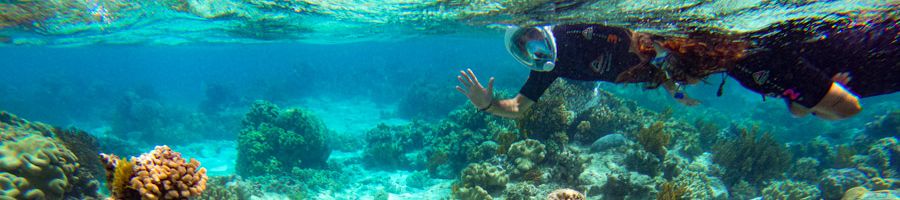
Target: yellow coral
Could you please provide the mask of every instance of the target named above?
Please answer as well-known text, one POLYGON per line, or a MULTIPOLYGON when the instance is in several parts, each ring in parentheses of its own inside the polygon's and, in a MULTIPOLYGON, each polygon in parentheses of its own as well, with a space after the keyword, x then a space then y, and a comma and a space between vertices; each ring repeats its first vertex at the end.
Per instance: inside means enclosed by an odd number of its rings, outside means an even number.
POLYGON ((685 186, 676 184, 672 182, 665 182, 660 186, 661 190, 657 195, 657 200, 677 200, 686 199, 685 196, 688 195, 689 191, 685 186))
POLYGON ((112 183, 110 185, 110 191, 114 194, 122 194, 128 186, 127 184, 130 182, 130 179, 134 172, 133 167, 134 169, 134 163, 129 161, 125 158, 121 158, 116 162, 117 164, 115 167, 112 183))
POLYGON ((185 199, 192 197, 199 196, 206 188, 206 183, 208 179, 206 175, 206 169, 200 167, 200 163, 196 160, 192 159, 188 162, 178 153, 173 151, 167 146, 157 146, 153 151, 136 158, 132 158, 131 163, 122 159, 112 163, 107 157, 103 157, 107 165, 107 173, 113 173, 112 181, 114 185, 122 186, 122 191, 118 192, 113 192, 112 199, 131 199, 140 198, 144 200, 169 199, 185 199), (131 173, 124 172, 129 168, 132 169, 131 173), (122 182, 128 180, 127 184, 122 182), (110 169, 115 169, 115 171, 110 171, 110 169), (126 165, 134 165, 131 167, 126 165))

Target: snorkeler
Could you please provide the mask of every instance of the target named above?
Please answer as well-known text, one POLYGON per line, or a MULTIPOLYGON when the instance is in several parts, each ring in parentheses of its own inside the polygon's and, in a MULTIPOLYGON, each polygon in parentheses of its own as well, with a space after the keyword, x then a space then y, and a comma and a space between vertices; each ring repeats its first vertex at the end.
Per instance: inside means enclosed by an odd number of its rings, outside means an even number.
POLYGON ((817 19, 805 19, 776 24, 760 31, 736 35, 693 35, 686 37, 668 37, 636 32, 627 29, 593 24, 587 24, 510 28, 506 34, 506 49, 520 62, 532 70, 527 81, 514 98, 503 100, 493 100, 493 76, 485 89, 472 70, 462 71, 458 79, 462 83, 455 88, 465 95, 477 109, 503 117, 518 118, 533 105, 556 78, 621 83, 644 83, 649 88, 664 87, 673 98, 686 105, 695 105, 699 102, 690 98, 682 90, 685 85, 698 83, 711 74, 724 73, 739 81, 741 85, 764 96, 783 98, 792 114, 800 118, 810 113, 824 119, 834 120, 848 118, 862 111, 857 98, 893 93, 900 89, 900 23, 896 19, 859 19, 828 21, 817 19))

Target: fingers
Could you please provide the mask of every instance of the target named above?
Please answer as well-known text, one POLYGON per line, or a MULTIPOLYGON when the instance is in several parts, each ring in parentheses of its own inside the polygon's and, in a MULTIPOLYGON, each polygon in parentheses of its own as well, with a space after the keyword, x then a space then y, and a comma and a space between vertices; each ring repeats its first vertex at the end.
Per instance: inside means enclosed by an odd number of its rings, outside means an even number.
POLYGON ((475 76, 474 72, 469 68, 468 70, 467 68, 470 77, 472 81, 473 79, 475 84, 476 85, 480 87, 482 86, 478 79, 477 80, 477 76, 475 76))
POLYGON ((493 77, 492 76, 489 80, 488 87, 488 91, 491 92, 493 91, 493 87, 495 78, 493 77))
POLYGON ((464 95, 468 96, 468 93, 463 89, 461 88, 463 87, 457 86, 456 85, 455 89, 464 95))
POLYGON ((471 83, 468 81, 463 80, 462 76, 459 76, 457 77, 460 83, 464 86, 468 88, 472 87, 471 86, 471 83))
POLYGON ((470 76, 469 78, 469 74, 468 74, 464 71, 461 70, 460 72, 467 82, 468 82, 467 87, 470 87, 474 85, 474 82, 470 76))

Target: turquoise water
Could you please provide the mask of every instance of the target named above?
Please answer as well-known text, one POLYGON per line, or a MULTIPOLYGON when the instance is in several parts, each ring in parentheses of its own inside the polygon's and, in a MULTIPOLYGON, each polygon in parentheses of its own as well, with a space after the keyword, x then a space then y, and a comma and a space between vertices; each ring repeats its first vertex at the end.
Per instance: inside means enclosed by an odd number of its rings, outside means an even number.
MULTIPOLYGON (((686 90, 702 104, 690 108, 674 102, 662 89, 644 90, 640 86, 570 81, 557 83, 526 120, 518 121, 480 114, 454 88, 459 70, 471 68, 483 79, 495 76, 498 97, 512 98, 529 75, 503 48, 504 26, 555 23, 600 23, 666 35, 681 35, 693 29, 714 29, 727 33, 755 31, 777 22, 808 17, 830 18, 896 8, 897 1, 628 1, 439 1, 191 0, 179 1, 63 0, 33 1, 0 1, 0 108, 0 143, 0 199, 92 199, 118 195, 124 199, 141 199, 133 193, 117 193, 97 154, 113 154, 132 161, 164 144, 188 160, 197 159, 208 177, 204 191, 191 197, 197 199, 542 199, 557 189, 573 188, 588 199, 654 199, 684 188, 683 199, 840 199, 856 186, 882 193, 861 193, 895 198, 900 184, 900 146, 896 139, 900 121, 900 93, 861 99, 863 111, 851 119, 839 121, 792 117, 781 99, 764 99, 730 79, 718 98, 718 75, 686 90), (52 187, 62 179, 66 183, 58 189, 52 187), (59 159, 43 162, 42 155, 59 159)), ((139 192, 139 188, 127 183, 125 191, 139 192)))

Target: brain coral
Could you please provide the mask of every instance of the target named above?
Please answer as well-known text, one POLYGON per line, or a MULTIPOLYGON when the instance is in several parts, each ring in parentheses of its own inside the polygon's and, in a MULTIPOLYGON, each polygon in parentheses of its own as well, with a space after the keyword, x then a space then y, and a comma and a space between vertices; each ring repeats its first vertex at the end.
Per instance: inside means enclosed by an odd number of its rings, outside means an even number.
POLYGON ((52 127, 39 123, 32 123, 5 112, 0 112, 0 199, 62 199, 65 193, 72 188, 73 173, 78 169, 77 157, 59 141, 52 138, 52 127))
POLYGON ((158 146, 152 151, 127 161, 119 158, 114 155, 101 154, 107 169, 108 182, 112 192, 112 199, 141 199, 145 200, 168 199, 185 199, 198 196, 206 189, 207 177, 205 168, 201 168, 198 160, 192 159, 188 162, 179 153, 172 150, 167 146, 158 146))
MULTIPOLYGON (((17 199, 62 199, 63 195, 71 186, 69 182, 78 166, 75 155, 63 146, 52 139, 41 135, 27 135, 3 141, 0 145, 0 188, 4 189, 0 195, 0 199, 8 198, 17 199)), ((2 131, 4 135, 9 134, 6 129, 2 131)))

